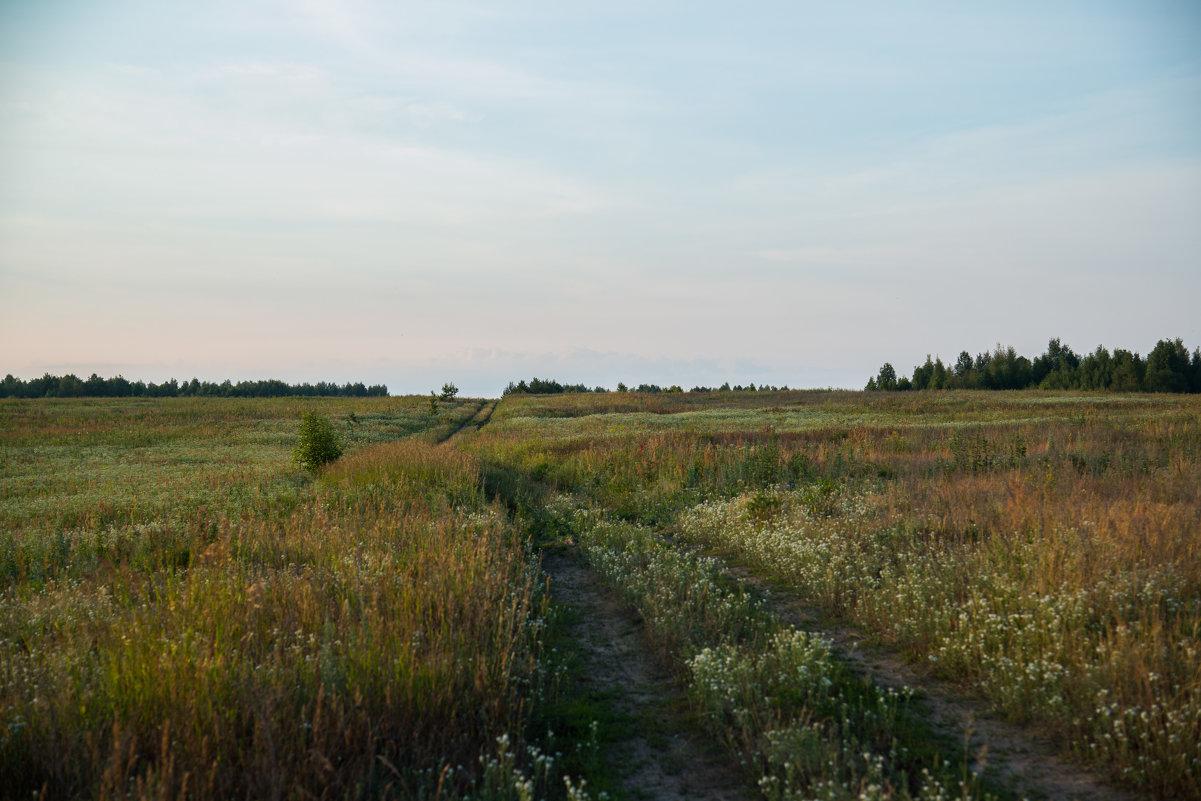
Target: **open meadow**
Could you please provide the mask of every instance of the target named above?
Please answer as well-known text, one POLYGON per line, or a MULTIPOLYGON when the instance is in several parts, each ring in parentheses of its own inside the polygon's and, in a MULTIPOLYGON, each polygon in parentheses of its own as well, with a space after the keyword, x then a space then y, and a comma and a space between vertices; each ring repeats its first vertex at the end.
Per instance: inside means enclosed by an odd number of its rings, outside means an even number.
MULTIPOLYGON (((469 456, 434 444, 481 410, 481 402, 444 403, 435 418, 426 399, 9 401, 1 409, 3 532, 0 536, 0 795, 25 798, 422 797, 470 789, 481 746, 522 728, 522 705, 532 691, 541 619, 537 570, 512 523, 483 495, 478 467, 469 456), (290 463, 300 411, 316 409, 333 420, 348 454, 315 481, 290 463)), ((494 765, 490 782, 507 781, 494 765)))
POLYGON ((435 415, 428 398, 7 400, 0 409, 0 794, 24 798, 622 798, 651 797, 622 749, 640 723, 602 694, 587 695, 589 656, 571 621, 600 612, 566 593, 550 565, 574 564, 638 621, 637 647, 671 676, 662 713, 669 731, 699 730, 749 799, 1060 797, 1056 786, 1005 768, 999 745, 965 735, 931 714, 924 692, 869 673, 831 632, 852 632, 931 686, 1040 736, 1030 745, 1118 798, 1195 798, 1201 777, 1201 397, 958 391, 913 393, 784 392, 534 394, 443 402, 435 415), (290 463, 301 410, 327 415, 346 447, 344 456, 312 476, 290 463))

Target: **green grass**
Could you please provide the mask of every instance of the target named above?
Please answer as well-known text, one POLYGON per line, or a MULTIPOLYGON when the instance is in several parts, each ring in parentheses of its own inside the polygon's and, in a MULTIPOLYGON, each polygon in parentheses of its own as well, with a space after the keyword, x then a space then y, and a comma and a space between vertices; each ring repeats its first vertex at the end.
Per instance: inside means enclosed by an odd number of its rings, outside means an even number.
POLYGON ((537 546, 572 541, 644 617, 661 658, 674 668, 696 715, 742 764, 763 797, 980 796, 951 745, 934 743, 907 701, 857 681, 818 638, 782 626, 762 599, 691 549, 727 556, 910 655, 917 665, 988 697, 1001 713, 1053 732, 1084 761, 1142 793, 1187 796, 1201 781, 1201 555, 1201 398, 1049 393, 930 393, 779 392, 509 396, 490 413, 480 400, 445 401, 432 416, 427 398, 0 401, 0 771, 8 794, 54 798, 292 796, 452 798, 586 797, 566 783, 616 791, 617 777, 587 755, 630 723, 612 715, 608 699, 576 697, 563 645, 537 564, 537 546), (347 454, 313 477, 290 464, 300 415, 307 409, 331 418, 347 454))
MULTIPOLYGON (((479 466, 470 456, 430 444, 476 412, 478 403, 445 404, 440 418, 429 417, 422 398, 312 401, 5 402, 1 404, 4 502, 0 546, 0 768, 7 794, 23 797, 297 797, 320 793, 340 797, 512 797, 528 758, 510 759, 499 741, 522 744, 526 717, 542 696, 542 587, 520 528, 483 493, 479 466), (336 421, 350 452, 312 480, 289 464, 299 410, 318 407, 336 421)), ((542 782, 562 783, 542 760, 542 782)))
POLYGON ((808 798, 988 798, 974 778, 968 780, 947 766, 947 754, 936 746, 928 730, 909 708, 910 695, 873 687, 834 659, 827 641, 779 623, 755 594, 723 574, 719 562, 680 549, 644 528, 610 520, 596 510, 576 507, 563 497, 551 507, 578 536, 584 555, 599 573, 638 610, 667 663, 675 666, 706 728, 726 744, 751 781, 766 799, 808 798))
POLYGON ((489 427, 467 446, 493 470, 516 471, 620 520, 669 532, 750 565, 765 577, 785 582, 803 597, 893 643, 933 672, 987 695, 1002 713, 1055 731, 1077 756, 1123 784, 1158 794, 1188 794, 1201 780, 1201 643, 1201 560, 1194 543, 1201 524, 1201 398, 1033 392, 1011 393, 954 392, 881 394, 792 392, 506 398, 489 427))

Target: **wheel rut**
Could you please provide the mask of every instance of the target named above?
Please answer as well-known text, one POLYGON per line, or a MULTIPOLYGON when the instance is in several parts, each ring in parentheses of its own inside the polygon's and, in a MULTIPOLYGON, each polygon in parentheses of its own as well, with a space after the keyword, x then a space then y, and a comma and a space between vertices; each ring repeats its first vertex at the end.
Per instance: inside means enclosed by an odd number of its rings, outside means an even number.
POLYGON ((495 400, 480 400, 472 416, 464 420, 456 427, 440 439, 436 444, 443 445, 448 444, 468 430, 478 431, 488 423, 499 401, 495 400))
POLYGON ((608 745, 604 756, 626 798, 651 801, 688 799, 719 801, 749 798, 745 782, 716 744, 700 740, 694 730, 688 730, 682 711, 684 695, 666 668, 653 655, 647 644, 641 619, 605 587, 578 554, 567 549, 544 552, 543 569, 549 578, 551 597, 576 611, 570 633, 579 645, 582 663, 578 691, 593 697, 609 699, 616 717, 629 722, 608 745))
POLYGON ((832 642, 835 652, 855 671, 885 687, 909 687, 919 692, 918 701, 927 708, 933 723, 962 742, 972 770, 984 772, 1019 795, 1056 801, 1136 801, 1144 797, 1110 784, 1093 772, 1060 756, 1066 748, 1053 735, 1036 727, 1018 725, 995 717, 986 702, 967 696, 955 685, 919 671, 896 651, 872 642, 861 630, 831 620, 828 615, 785 589, 767 583, 745 567, 731 565, 726 568, 731 576, 768 592, 769 604, 781 620, 803 630, 821 634, 832 642))

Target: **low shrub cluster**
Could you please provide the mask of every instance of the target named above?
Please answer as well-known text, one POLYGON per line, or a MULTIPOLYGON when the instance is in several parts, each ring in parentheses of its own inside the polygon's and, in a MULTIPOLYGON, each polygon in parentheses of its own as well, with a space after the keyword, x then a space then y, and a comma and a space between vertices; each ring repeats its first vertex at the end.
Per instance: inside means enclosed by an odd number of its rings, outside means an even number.
POLYGON ((342 455, 343 447, 329 419, 314 412, 302 412, 297 444, 293 452, 293 462, 300 467, 315 472, 326 464, 335 460, 342 455))

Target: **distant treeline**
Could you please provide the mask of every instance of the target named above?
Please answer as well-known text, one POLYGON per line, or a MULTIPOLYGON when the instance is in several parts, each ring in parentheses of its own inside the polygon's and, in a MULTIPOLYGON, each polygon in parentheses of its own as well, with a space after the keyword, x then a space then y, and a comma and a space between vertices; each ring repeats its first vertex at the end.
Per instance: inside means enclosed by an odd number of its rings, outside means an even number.
MULTIPOLYGON (((529 382, 522 380, 516 383, 510 382, 506 387, 502 395, 519 394, 549 394, 572 393, 603 393, 611 391, 602 386, 590 388, 582 384, 562 384, 553 380, 546 380, 535 377, 529 382)), ((787 386, 779 387, 764 385, 757 387, 752 383, 746 386, 737 385, 732 388, 728 382, 717 388, 695 386, 688 392, 713 392, 717 391, 734 392, 780 391, 787 390, 787 386)), ((680 393, 685 392, 680 385, 673 385, 666 388, 656 384, 642 384, 632 388, 619 381, 616 391, 621 393, 634 392, 654 394, 659 393, 680 393)))
POLYGON ((974 358, 965 350, 951 367, 928 355, 924 364, 914 368, 912 378, 898 377, 893 366, 886 362, 874 378, 868 380, 865 390, 980 389, 999 390, 1037 388, 1046 389, 1192 393, 1201 392, 1201 348, 1189 352, 1181 340, 1160 340, 1144 360, 1138 353, 1120 349, 1111 352, 1102 346, 1082 357, 1058 339, 1051 339, 1046 352, 1032 360, 1017 354, 1013 347, 998 347, 992 352, 979 353, 974 358))
MULTIPOLYGON (((764 384, 757 386, 753 383, 746 385, 734 385, 733 387, 727 382, 718 387, 714 388, 701 386, 695 386, 688 391, 693 392, 765 392, 788 391, 789 387, 785 385, 779 387, 772 385, 764 384)), ((674 387, 675 391, 679 391, 679 387, 674 387)))
POLYGON ((527 383, 524 379, 516 383, 510 381, 503 392, 505 396, 512 394, 552 394, 598 392, 602 393, 608 391, 603 387, 590 388, 582 384, 562 384, 557 381, 540 379, 536 377, 527 383))
POLYGON ((330 382, 291 384, 278 380, 239 381, 235 384, 228 379, 219 384, 195 379, 179 383, 173 378, 160 384, 130 381, 119 375, 108 380, 94 374, 84 381, 73 374, 54 376, 48 373, 40 378, 24 381, 8 374, 0 385, 0 398, 31 398, 52 397, 65 398, 88 397, 184 397, 201 396, 224 397, 280 397, 303 396, 384 397, 388 395, 387 387, 383 384, 368 386, 360 382, 340 385, 330 382))

